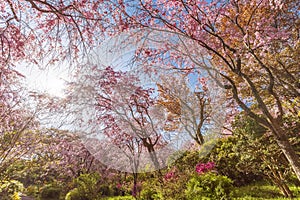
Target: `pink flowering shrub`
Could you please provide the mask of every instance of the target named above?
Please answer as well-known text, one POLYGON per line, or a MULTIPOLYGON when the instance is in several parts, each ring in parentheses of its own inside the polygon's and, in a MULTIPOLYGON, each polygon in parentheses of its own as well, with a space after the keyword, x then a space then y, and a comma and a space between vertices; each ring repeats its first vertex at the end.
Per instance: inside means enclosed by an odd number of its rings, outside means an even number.
POLYGON ((173 171, 171 171, 167 173, 164 177, 165 180, 169 180, 173 178, 175 176, 175 172, 173 171))
POLYGON ((122 183, 117 183, 116 186, 117 189, 121 189, 122 187, 122 183))
POLYGON ((177 168, 175 167, 172 168, 172 169, 165 174, 164 178, 166 181, 176 178, 178 174, 177 168))
POLYGON ((208 172, 214 169, 215 167, 215 163, 213 162, 208 162, 206 163, 198 163, 196 166, 196 170, 195 170, 198 174, 202 174, 206 172, 208 172))

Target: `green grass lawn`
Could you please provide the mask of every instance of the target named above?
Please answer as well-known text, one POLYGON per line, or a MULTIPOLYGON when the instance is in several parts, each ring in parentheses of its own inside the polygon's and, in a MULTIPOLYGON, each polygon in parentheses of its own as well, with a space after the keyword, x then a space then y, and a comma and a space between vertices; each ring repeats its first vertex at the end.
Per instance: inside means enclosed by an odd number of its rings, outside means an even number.
MULTIPOLYGON (((284 197, 278 188, 267 183, 261 183, 256 183, 252 185, 244 186, 245 187, 236 188, 234 192, 235 194, 235 200, 266 200, 264 199, 271 200, 285 200, 290 198, 284 198, 284 197)), ((300 187, 292 186, 290 186, 290 188, 293 193, 295 197, 294 199, 300 200, 300 187)))
MULTIPOLYGON (((233 200, 287 200, 290 198, 284 198, 280 191, 277 187, 265 182, 259 182, 257 183, 241 187, 236 187, 234 192, 234 196, 233 200)), ((295 197, 294 196, 293 200, 300 200, 300 187, 298 187, 290 185, 290 189, 291 189, 295 197)), ((123 197, 109 197, 102 199, 105 200, 132 200, 136 199, 131 196, 125 196, 123 197)))
POLYGON ((135 200, 135 198, 131 196, 119 196, 117 197, 109 197, 102 199, 105 200, 135 200))

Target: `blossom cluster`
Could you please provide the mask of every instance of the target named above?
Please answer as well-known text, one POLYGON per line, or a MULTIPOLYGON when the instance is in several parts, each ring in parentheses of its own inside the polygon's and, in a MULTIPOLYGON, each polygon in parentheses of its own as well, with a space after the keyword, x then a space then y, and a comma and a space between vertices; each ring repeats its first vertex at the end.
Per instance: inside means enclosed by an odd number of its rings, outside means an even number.
POLYGON ((170 180, 174 178, 176 178, 176 176, 177 172, 178 172, 176 167, 173 167, 170 171, 165 174, 164 178, 166 181, 170 180))
POLYGON ((171 179, 175 176, 175 172, 174 171, 170 171, 172 172, 168 172, 164 177, 166 181, 167 180, 171 179))
POLYGON ((215 163, 213 162, 209 162, 205 163, 198 163, 196 166, 196 170, 195 170, 198 174, 202 174, 209 171, 213 170, 215 167, 215 163))

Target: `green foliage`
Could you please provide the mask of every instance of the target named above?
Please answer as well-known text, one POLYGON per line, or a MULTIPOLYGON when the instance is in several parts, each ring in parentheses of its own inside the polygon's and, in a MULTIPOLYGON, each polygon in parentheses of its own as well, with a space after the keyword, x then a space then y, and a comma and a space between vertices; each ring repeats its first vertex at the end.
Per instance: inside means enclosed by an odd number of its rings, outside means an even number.
POLYGON ((0 199, 3 200, 19 200, 19 193, 23 191, 24 189, 24 187, 22 183, 18 181, 14 180, 9 180, 11 181, 2 181, 0 187, 0 199))
POLYGON ((65 199, 68 200, 97 200, 101 198, 102 194, 99 189, 100 187, 99 183, 101 178, 99 174, 95 173, 91 174, 82 174, 74 180, 74 181, 76 188, 68 192, 65 199))
POLYGON ((174 178, 167 180, 166 179, 164 183, 161 187, 161 191, 164 200, 171 200, 176 199, 181 200, 186 199, 185 196, 186 184, 188 181, 190 177, 190 174, 185 174, 181 172, 177 171, 175 171, 175 175, 174 178), (174 192, 175 191, 177 192, 174 192))
MULTIPOLYGON (((287 160, 283 154, 273 136, 269 134, 269 132, 261 126, 254 120, 243 114, 239 114, 233 124, 234 132, 234 136, 236 139, 236 143, 234 148, 233 148, 236 154, 239 158, 237 164, 237 168, 246 172, 251 172, 257 174, 262 174, 266 176, 271 181, 278 186, 283 194, 287 197, 292 195, 292 194, 287 185, 287 179, 289 175, 290 177, 292 171, 289 165, 287 160)), ((291 138, 294 133, 294 130, 290 128, 287 128, 287 137, 291 138)), ((296 146, 300 143, 294 143, 294 146, 296 146)))
POLYGON ((85 196, 89 199, 93 199, 97 197, 99 195, 97 185, 100 179, 100 175, 96 173, 92 174, 82 174, 77 178, 75 180, 79 193, 83 196, 85 196))
POLYGON ((295 174, 291 174, 291 175, 287 177, 286 181, 289 183, 298 187, 300 187, 300 182, 295 174))
POLYGON ((18 180, 23 183, 26 188, 30 185, 38 185, 42 186, 46 184, 44 183, 54 182, 58 179, 62 180, 66 176, 65 174, 55 168, 53 168, 49 169, 49 163, 54 162, 56 162, 53 157, 53 160, 49 159, 48 160, 43 158, 39 154, 35 157, 30 159, 31 160, 20 159, 12 163, 4 170, 0 173, 0 177, 5 177, 5 179, 9 179, 18 180))
POLYGON ((245 134, 247 134, 247 136, 253 139, 257 138, 261 138, 267 131, 268 130, 253 119, 243 113, 241 113, 235 117, 235 119, 232 125, 234 129, 234 133, 245 134))
POLYGON ((158 179, 149 179, 149 180, 143 183, 142 187, 142 191, 140 193, 140 199, 143 200, 163 200, 163 198, 159 185, 158 179))
POLYGON ((101 193, 102 196, 112 196, 116 191, 114 190, 117 190, 110 185, 108 184, 102 184, 97 186, 99 193, 101 193))
MULTIPOLYGON (((161 192, 163 195, 164 199, 185 199, 185 195, 184 192, 186 189, 186 184, 190 178, 191 176, 195 171, 195 166, 200 162, 207 162, 208 158, 203 156, 203 153, 204 152, 198 151, 187 151, 185 152, 180 154, 174 162, 169 166, 169 170, 167 171, 174 171, 174 178, 167 180, 166 179, 164 183, 161 187, 161 192)), ((201 150, 206 150, 206 148, 202 148, 201 150)), ((207 154, 205 153, 204 153, 205 156, 207 154)))
MULTIPOLYGON (((291 170, 286 159, 282 153, 278 145, 274 139, 265 128, 260 125, 254 120, 243 113, 240 113, 235 119, 232 125, 233 129, 233 136, 220 139, 215 147, 210 154, 210 159, 216 163, 216 167, 219 173, 228 177, 231 178, 236 186, 245 185, 262 179, 262 177, 268 177, 270 181, 272 181, 278 185, 278 187, 282 187, 287 182, 287 178, 291 177, 291 170)), ((300 140, 296 136, 299 130, 295 124, 296 122, 292 119, 286 118, 288 136, 295 148, 300 144, 300 140)))
POLYGON ((169 167, 175 167, 181 172, 185 172, 189 174, 193 173, 195 169, 195 166, 200 162, 205 163, 211 160, 209 158, 208 156, 214 146, 217 144, 218 140, 214 138, 212 138, 203 144, 199 150, 186 151, 182 152, 178 152, 171 157, 169 161, 169 167))
POLYGON ((21 197, 20 197, 18 192, 16 192, 11 196, 11 200, 21 200, 21 197))
POLYGON ((186 188, 186 184, 190 177, 189 173, 185 173, 181 171, 175 167, 170 168, 170 169, 160 171, 166 176, 162 177, 157 177, 163 175, 161 174, 155 174, 158 176, 154 177, 154 173, 152 178, 151 174, 148 175, 151 175, 147 177, 143 177, 144 181, 142 183, 142 189, 140 193, 140 198, 144 200, 172 200, 176 199, 177 200, 181 200, 186 199, 185 196, 184 192, 186 188), (166 174, 170 173, 171 171, 173 175, 167 178, 166 174))
POLYGON ((21 173, 24 168, 24 162, 23 160, 19 160, 10 164, 9 166, 5 167, 5 170, 1 170, 0 177, 0 178, 12 180, 19 180, 23 177, 22 176, 24 177, 24 174, 21 173))
POLYGON ((75 188, 73 189, 66 194, 65 200, 80 200, 84 198, 79 192, 78 188, 75 188))
POLYGON ((210 153, 210 160, 214 161, 215 162, 217 171, 221 174, 228 177, 234 181, 234 185, 237 186, 245 185, 250 183, 254 181, 262 179, 262 175, 256 171, 256 173, 250 170, 246 167, 244 168, 245 165, 238 165, 241 160, 242 160, 241 156, 247 156, 247 154, 239 154, 235 151, 241 151, 243 150, 237 149, 238 138, 236 137, 226 137, 228 138, 223 138, 219 139, 219 140, 214 148, 210 153))
POLYGON ((62 192, 62 190, 61 186, 56 183, 51 183, 46 185, 41 188, 39 196, 41 200, 57 200, 59 199, 62 192))
POLYGON ((185 192, 186 196, 188 200, 194 200, 205 199, 218 200, 222 199, 224 200, 231 199, 232 194, 233 190, 232 180, 225 176, 218 175, 214 173, 205 173, 207 174, 199 175, 195 175, 191 178, 187 184, 187 188, 185 192))
POLYGON ((193 172, 196 165, 201 160, 206 161, 205 158, 201 157, 201 152, 195 151, 187 151, 183 153, 181 153, 178 155, 174 155, 174 160, 171 164, 170 167, 174 166, 180 171, 193 172))
POLYGON ((37 197, 39 192, 38 187, 35 185, 31 185, 27 187, 26 190, 26 195, 34 197, 37 197))

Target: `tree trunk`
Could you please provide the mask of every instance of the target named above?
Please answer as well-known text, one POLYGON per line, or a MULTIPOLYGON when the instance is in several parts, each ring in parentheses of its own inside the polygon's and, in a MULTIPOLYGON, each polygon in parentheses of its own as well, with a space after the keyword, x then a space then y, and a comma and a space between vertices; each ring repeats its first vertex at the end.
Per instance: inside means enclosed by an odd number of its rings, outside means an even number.
POLYGON ((132 191, 132 196, 136 198, 138 195, 137 180, 138 182, 138 173, 134 172, 133 174, 134 180, 132 191))
POLYGON ((204 144, 204 138, 201 132, 202 124, 203 123, 199 123, 197 126, 196 136, 195 139, 196 141, 200 146, 204 144))
POLYGON ((286 198, 292 198, 293 196, 293 194, 289 188, 286 183, 281 180, 277 180, 273 182, 278 186, 280 190, 286 198))
POLYGON ((293 193, 291 191, 288 186, 283 179, 283 178, 280 171, 278 171, 270 166, 269 168, 272 173, 272 177, 270 174, 269 177, 274 184, 278 186, 280 190, 286 198, 287 197, 291 198, 293 197, 293 193))
POLYGON ((282 184, 282 186, 285 191, 288 195, 288 197, 293 198, 294 197, 292 192, 286 183, 284 179, 284 177, 281 171, 279 170, 278 172, 280 180, 282 184))
POLYGON ((288 185, 284 182, 282 182, 282 186, 284 190, 287 195, 287 197, 292 198, 293 198, 293 194, 291 190, 289 189, 288 185))
POLYGON ((275 137, 276 141, 283 153, 287 159, 297 177, 300 182, 300 162, 299 157, 293 148, 286 135, 283 134, 283 130, 282 129, 277 127, 275 131, 275 137))
POLYGON ((154 146, 151 141, 151 139, 149 143, 147 140, 147 138, 144 138, 143 140, 143 144, 147 149, 147 150, 150 155, 150 157, 153 163, 156 170, 159 170, 160 168, 159 160, 158 159, 155 151, 154 146))

